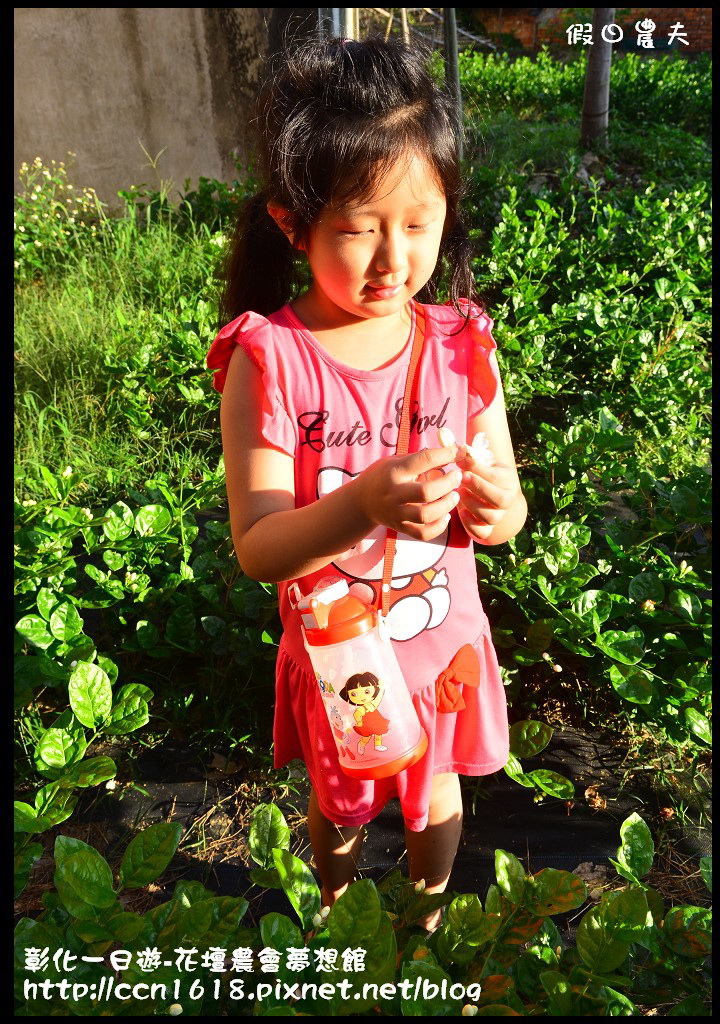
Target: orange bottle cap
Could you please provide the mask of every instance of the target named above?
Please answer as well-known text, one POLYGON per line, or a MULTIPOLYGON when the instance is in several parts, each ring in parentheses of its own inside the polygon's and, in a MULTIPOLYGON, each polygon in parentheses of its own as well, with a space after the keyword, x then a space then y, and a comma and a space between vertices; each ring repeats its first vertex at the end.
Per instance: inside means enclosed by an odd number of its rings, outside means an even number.
POLYGON ((353 595, 349 594, 343 598, 332 603, 329 609, 326 628, 306 629, 307 642, 312 646, 327 646, 349 640, 369 632, 376 624, 376 613, 374 608, 353 595))

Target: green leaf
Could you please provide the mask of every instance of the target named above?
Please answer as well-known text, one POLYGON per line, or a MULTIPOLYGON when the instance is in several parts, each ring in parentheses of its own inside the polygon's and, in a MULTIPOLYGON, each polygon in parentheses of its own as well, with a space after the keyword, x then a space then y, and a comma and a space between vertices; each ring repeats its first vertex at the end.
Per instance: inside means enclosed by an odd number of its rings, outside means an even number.
POLYGON ((321 903, 320 891, 310 870, 300 859, 294 856, 287 849, 274 849, 272 853, 275 866, 279 874, 283 890, 290 901, 298 916, 304 929, 310 929, 313 917, 319 911, 321 903))
POLYGON ((678 589, 670 592, 669 599, 669 603, 677 615, 684 619, 692 621, 696 621, 700 619, 702 615, 702 603, 696 595, 687 591, 678 589))
POLYGON ((43 855, 43 848, 41 844, 37 843, 32 843, 14 854, 14 899, 17 899, 24 889, 27 884, 33 864, 43 855))
POLYGON ((275 804, 261 804, 254 810, 248 838, 249 847, 252 858, 261 868, 268 869, 273 868, 273 849, 280 849, 290 850, 291 834, 281 811, 275 804))
POLYGON ((548 917, 555 914, 565 913, 582 905, 587 897, 587 888, 584 882, 573 873, 551 868, 545 868, 529 878, 525 905, 529 912, 536 916, 548 917))
POLYGON ((585 591, 572 601, 570 607, 571 611, 583 619, 590 617, 594 611, 601 622, 606 620, 612 612, 612 595, 601 589, 585 591))
POLYGON ((117 701, 118 703, 132 696, 137 696, 149 703, 154 697, 153 691, 145 685, 140 683, 129 683, 121 687, 117 694, 117 701))
POLYGON ((580 922, 576 935, 576 949, 583 963, 595 973, 604 974, 613 971, 623 963, 628 955, 629 943, 621 940, 614 935, 613 928, 605 922, 601 913, 601 908, 596 906, 586 913, 580 922))
POLYGON ((74 604, 68 601, 63 601, 56 606, 51 615, 49 621, 50 631, 56 639, 66 642, 83 631, 83 621, 74 604))
POLYGON ((544 723, 530 720, 524 720, 513 724, 510 728, 509 736, 510 740, 510 751, 518 757, 533 757, 546 747, 552 737, 553 731, 551 727, 544 723))
POLYGON ((623 699, 638 704, 649 704, 655 696, 655 692, 652 675, 644 670, 634 666, 612 664, 609 671, 610 679, 614 689, 623 699))
POLYGON ((271 912, 263 916, 260 920, 260 935, 264 945, 284 953, 290 948, 302 948, 305 944, 301 931, 288 916, 275 912, 271 912))
POLYGON ((705 959, 711 953, 712 925, 712 911, 706 908, 691 906, 674 907, 666 916, 661 933, 664 942, 675 954, 688 959, 705 959))
POLYGON ((124 735, 134 731, 147 723, 149 719, 148 704, 139 694, 132 694, 118 701, 112 708, 108 719, 103 722, 103 731, 110 735, 124 735))
POLYGON ((571 800, 574 796, 574 786, 572 782, 558 773, 550 770, 542 769, 537 769, 527 773, 526 777, 532 780, 541 790, 549 795, 562 800, 571 800))
POLYGON ((35 808, 38 814, 46 823, 46 827, 51 827, 67 819, 71 814, 77 802, 77 797, 73 795, 72 791, 62 785, 62 780, 58 780, 41 788, 35 795, 35 808))
POLYGON ((705 856, 700 858, 700 862, 699 862, 701 874, 708 891, 712 892, 712 856, 705 856))
POLYGON ((426 961, 421 960, 403 963, 401 976, 403 981, 409 982, 409 986, 403 986, 401 1001, 401 1016, 459 1016, 462 1003, 458 998, 453 999, 447 994, 443 999, 443 991, 448 992, 453 983, 450 976, 437 965, 426 961), (407 999, 404 994, 407 988, 411 994, 407 999), (414 997, 417 985, 417 998, 414 997))
POLYGON ((38 592, 36 602, 38 610, 45 621, 49 622, 50 616, 53 610, 61 599, 61 595, 51 589, 43 587, 38 592))
POLYGON ((134 521, 134 526, 136 533, 140 536, 151 536, 163 533, 172 522, 172 516, 170 512, 166 507, 156 504, 151 504, 143 507, 136 513, 134 521))
POLYGON ((619 862, 626 867, 639 879, 648 873, 652 867, 654 856, 654 844, 650 830, 642 818, 635 812, 624 820, 620 828, 621 844, 616 855, 619 862))
POLYGON ((37 827, 38 814, 34 807, 22 801, 14 801, 14 831, 32 834, 42 830, 37 827))
POLYGON ((67 857, 73 854, 83 851, 96 852, 90 845, 76 838, 63 835, 58 835, 55 840, 53 852, 53 856, 55 863, 57 869, 67 857))
POLYGON ((639 941, 648 926, 652 926, 653 922, 645 893, 639 888, 631 887, 621 891, 604 894, 600 905, 602 918, 605 923, 612 931, 614 937, 627 942, 634 942, 639 941))
POLYGON ((711 727, 708 719, 693 707, 686 707, 683 712, 688 727, 692 733, 709 746, 712 745, 711 727))
POLYGON ((125 563, 125 557, 123 553, 111 550, 104 550, 102 554, 103 561, 111 570, 116 571, 122 568, 125 563))
POLYGON ((526 888, 526 873, 520 861, 511 853, 498 849, 495 853, 495 869, 498 886, 509 901, 514 904, 521 904, 526 888))
POLYGON ((702 1017, 711 1016, 711 1012, 707 1008, 699 995, 695 994, 685 998, 670 1009, 667 1013, 668 1016, 687 1016, 702 1017))
POLYGON ((556 971, 544 971, 539 975, 539 979, 545 991, 549 997, 549 1011, 552 1016, 572 1016, 572 991, 570 983, 566 976, 556 971))
POLYGON ((132 532, 134 523, 132 511, 124 502, 118 501, 109 508, 105 514, 105 521, 103 524, 103 531, 106 537, 113 543, 120 540, 126 539, 132 532))
POLYGON ((84 730, 71 711, 67 710, 55 721, 54 725, 45 730, 36 748, 36 753, 47 766, 58 768, 62 768, 81 759, 87 747, 84 730))
POLYGON ((54 881, 60 900, 69 913, 83 920, 90 920, 94 918, 94 908, 104 909, 112 905, 117 898, 112 886, 113 882, 111 869, 103 857, 95 850, 91 848, 72 853, 65 857, 54 873, 54 881))
POLYGON ((80 722, 88 728, 94 728, 109 714, 112 704, 112 689, 108 676, 99 666, 82 661, 76 666, 69 680, 68 691, 71 708, 80 722))
POLYGON ((248 876, 252 883, 262 888, 282 888, 282 884, 277 870, 274 867, 269 869, 259 868, 254 868, 249 871, 248 876))
POLYGON ((524 775, 520 761, 511 753, 504 768, 505 773, 514 781, 526 788, 535 788, 535 784, 524 775))
POLYGON ((639 574, 632 578, 629 584, 628 590, 629 596, 633 601, 642 602, 646 600, 650 600, 657 604, 664 600, 665 594, 664 586, 656 573, 648 571, 639 574))
POLYGON ((595 643, 600 650, 611 658, 624 664, 631 665, 635 664, 641 660, 644 654, 644 634, 639 630, 635 629, 627 631, 620 631, 610 630, 596 636, 595 643))
POLYGON ((531 650, 540 651, 547 650, 551 643, 558 620, 553 618, 541 618, 533 622, 526 632, 526 641, 527 645, 531 650))
MULTIPOLYGON (((340 955, 345 949, 358 947, 366 950, 364 971, 362 975, 363 982, 379 986, 393 981, 396 975, 397 949, 395 934, 389 917, 381 904, 380 897, 374 883, 367 878, 352 883, 332 907, 327 919, 328 941, 318 937, 312 941, 338 950, 338 964, 341 960, 340 955)), ((352 1008, 338 991, 330 1002, 324 1004, 328 1014, 335 1016, 360 1013, 370 1009, 378 1003, 377 995, 352 1000, 352 1008)), ((357 991, 358 976, 355 972, 339 971, 332 976, 334 981, 347 979, 357 991)))
POLYGON ((139 620, 136 624, 136 632, 137 640, 141 648, 145 650, 151 650, 157 646, 160 640, 160 634, 156 626, 152 623, 146 620, 139 620))
POLYGON ((567 572, 575 568, 579 561, 579 552, 577 546, 565 538, 558 538, 551 541, 545 548, 543 552, 543 559, 549 571, 554 575, 563 572, 567 572))
POLYGON ((81 761, 70 766, 60 781, 61 785, 74 786, 85 788, 100 784, 114 778, 118 772, 115 762, 109 757, 103 755, 81 761))
POLYGON ((34 646, 43 650, 47 648, 53 643, 55 639, 48 629, 48 626, 44 619, 37 615, 27 615, 20 619, 15 628, 18 633, 28 642, 34 646))
POLYGON ((181 649, 193 652, 197 647, 195 635, 196 629, 196 620, 191 608, 186 605, 179 605, 168 617, 165 636, 168 642, 181 649))
POLYGON ((125 888, 137 888, 154 882, 166 869, 175 853, 182 834, 182 825, 178 822, 160 822, 145 829, 134 838, 126 849, 120 868, 120 881, 125 888))

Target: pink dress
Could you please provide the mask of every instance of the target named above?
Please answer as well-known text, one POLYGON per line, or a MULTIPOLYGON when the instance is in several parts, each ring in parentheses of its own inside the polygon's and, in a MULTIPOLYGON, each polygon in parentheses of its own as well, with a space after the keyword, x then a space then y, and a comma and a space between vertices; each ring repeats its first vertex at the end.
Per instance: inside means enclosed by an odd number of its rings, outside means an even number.
MULTIPOLYGON (((356 826, 370 822, 390 799, 398 796, 408 828, 421 832, 427 825, 432 775, 449 771, 476 777, 500 770, 508 760, 508 726, 505 694, 487 620, 478 592, 473 543, 454 512, 447 531, 429 544, 399 534, 393 565, 391 606, 388 617, 394 648, 429 744, 425 757, 394 777, 373 781, 350 778, 341 771, 335 744, 314 673, 303 644, 299 615, 290 605, 287 582, 277 585, 284 632, 277 657, 273 760, 277 769, 297 757, 305 762, 323 814, 338 825, 356 826), (449 713, 437 712, 435 683, 461 647, 473 646, 480 663, 479 687, 460 686, 465 708, 449 713)), ((294 458, 296 507, 303 507, 344 484, 380 457, 394 454, 414 326, 405 349, 389 364, 377 370, 359 370, 333 359, 287 305, 267 318, 249 311, 221 330, 208 353, 208 367, 217 370, 213 385, 221 392, 234 346, 239 345, 262 373, 265 390, 261 429, 266 442, 294 458)), ((468 419, 486 409, 496 394, 499 378, 490 318, 476 310, 467 327, 451 306, 427 306, 425 343, 418 368, 409 452, 437 446, 437 428, 448 425, 457 438, 466 438, 468 419)), ((382 575, 385 529, 379 527, 353 548, 338 555, 330 566, 297 581, 303 594, 309 593, 319 579, 332 573, 344 575, 354 591, 376 599, 382 575)))

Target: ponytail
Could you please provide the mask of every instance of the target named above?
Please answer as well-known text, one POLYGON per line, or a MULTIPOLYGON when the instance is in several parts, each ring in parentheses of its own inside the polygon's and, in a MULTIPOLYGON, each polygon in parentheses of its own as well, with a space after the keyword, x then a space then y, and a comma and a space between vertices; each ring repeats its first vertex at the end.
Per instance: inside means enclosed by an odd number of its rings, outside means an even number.
POLYGON ((279 309, 292 297, 297 280, 293 247, 267 211, 267 193, 263 191, 246 200, 241 209, 224 267, 225 286, 220 299, 219 318, 221 327, 250 310, 267 316, 279 309))

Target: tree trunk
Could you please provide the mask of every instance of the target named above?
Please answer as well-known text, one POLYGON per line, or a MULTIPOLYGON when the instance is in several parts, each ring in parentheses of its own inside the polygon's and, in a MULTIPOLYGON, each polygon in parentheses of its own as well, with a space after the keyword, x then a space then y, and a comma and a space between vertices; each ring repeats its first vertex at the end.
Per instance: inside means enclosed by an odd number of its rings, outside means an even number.
POLYGON ((612 41, 603 38, 603 29, 614 23, 615 8, 594 8, 593 12, 592 27, 592 45, 589 51, 585 82, 581 129, 581 142, 588 147, 594 143, 607 144, 610 74, 612 55, 612 41))
POLYGON ((455 101, 457 107, 458 127, 458 146, 459 158, 463 159, 462 127, 463 117, 458 58, 457 28, 456 26, 455 9, 443 9, 444 48, 446 88, 455 101))

